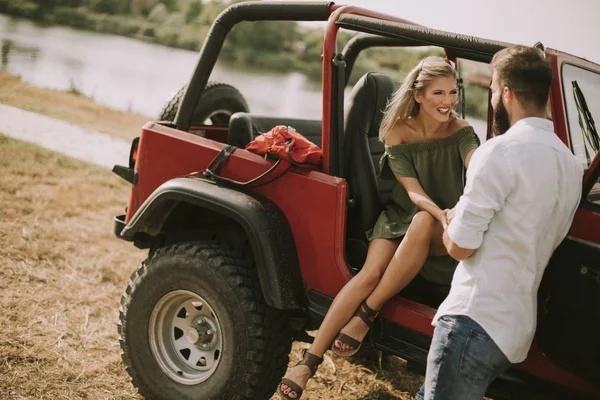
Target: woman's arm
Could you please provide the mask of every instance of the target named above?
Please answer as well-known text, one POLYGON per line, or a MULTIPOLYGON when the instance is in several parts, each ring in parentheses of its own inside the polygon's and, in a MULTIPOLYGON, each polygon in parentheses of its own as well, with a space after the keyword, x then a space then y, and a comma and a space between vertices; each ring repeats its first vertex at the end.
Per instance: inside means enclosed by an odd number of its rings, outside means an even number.
POLYGON ((425 192, 417 178, 407 177, 396 177, 408 193, 410 199, 420 210, 428 212, 445 226, 446 226, 446 219, 444 210, 440 209, 425 192))
POLYGON ((465 168, 468 168, 470 161, 471 158, 476 149, 472 149, 474 150, 469 151, 465 159, 465 168))

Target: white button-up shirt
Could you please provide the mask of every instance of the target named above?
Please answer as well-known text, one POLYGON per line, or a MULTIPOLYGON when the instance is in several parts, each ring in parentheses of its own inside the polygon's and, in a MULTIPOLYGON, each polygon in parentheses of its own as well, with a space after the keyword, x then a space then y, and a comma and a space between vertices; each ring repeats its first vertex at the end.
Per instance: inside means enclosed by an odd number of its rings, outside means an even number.
POLYGON ((488 141, 473 153, 467 173, 467 181, 464 193, 455 208, 455 216, 448 228, 448 234, 454 243, 463 248, 477 250, 471 257, 459 263, 454 275, 449 295, 438 309, 432 324, 442 315, 466 315, 482 326, 512 363, 521 362, 526 358, 534 336, 536 326, 537 292, 544 271, 554 250, 566 235, 581 197, 583 170, 581 164, 557 136, 550 121, 539 118, 526 118, 518 121, 503 135, 488 141))

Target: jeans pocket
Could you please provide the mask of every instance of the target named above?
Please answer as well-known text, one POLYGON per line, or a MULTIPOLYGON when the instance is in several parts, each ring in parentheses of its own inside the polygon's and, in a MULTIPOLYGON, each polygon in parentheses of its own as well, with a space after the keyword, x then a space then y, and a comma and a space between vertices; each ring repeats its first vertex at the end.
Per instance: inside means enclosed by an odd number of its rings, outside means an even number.
POLYGON ((506 357, 491 338, 485 334, 471 330, 465 344, 461 357, 459 371, 466 379, 472 382, 489 382, 497 377, 503 371, 511 365, 506 357))
POLYGON ((453 327, 455 319, 452 317, 445 315, 444 315, 437 319, 436 325, 437 324, 438 324, 447 329, 451 329, 453 327))

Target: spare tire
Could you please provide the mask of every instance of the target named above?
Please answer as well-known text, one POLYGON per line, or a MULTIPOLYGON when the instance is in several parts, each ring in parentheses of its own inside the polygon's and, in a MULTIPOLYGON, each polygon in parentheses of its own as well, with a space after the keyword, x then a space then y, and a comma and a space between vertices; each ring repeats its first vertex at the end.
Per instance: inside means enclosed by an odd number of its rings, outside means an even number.
MULTIPOLYGON (((228 126, 231 115, 237 112, 249 112, 249 108, 242 94, 234 87, 225 83, 209 82, 202 93, 194 112, 192 119, 191 125, 201 125, 228 126)), ((173 95, 163 108, 159 116, 159 121, 168 121, 173 122, 182 99, 188 86, 186 85, 173 95)))

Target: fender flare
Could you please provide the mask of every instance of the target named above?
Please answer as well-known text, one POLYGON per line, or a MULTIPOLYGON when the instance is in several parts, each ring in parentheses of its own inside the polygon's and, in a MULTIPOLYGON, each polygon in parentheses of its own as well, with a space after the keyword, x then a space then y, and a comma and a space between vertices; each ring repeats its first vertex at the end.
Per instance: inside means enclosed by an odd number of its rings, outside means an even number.
POLYGON ((279 207, 270 200, 255 193, 221 186, 212 181, 200 178, 176 178, 162 184, 149 196, 120 233, 123 239, 133 241, 137 233, 158 234, 174 208, 182 202, 188 203, 222 215, 238 223, 246 232, 253 251, 257 270, 263 295, 267 304, 272 307, 286 310, 303 308, 306 303, 299 263, 293 235, 287 219, 279 207))

